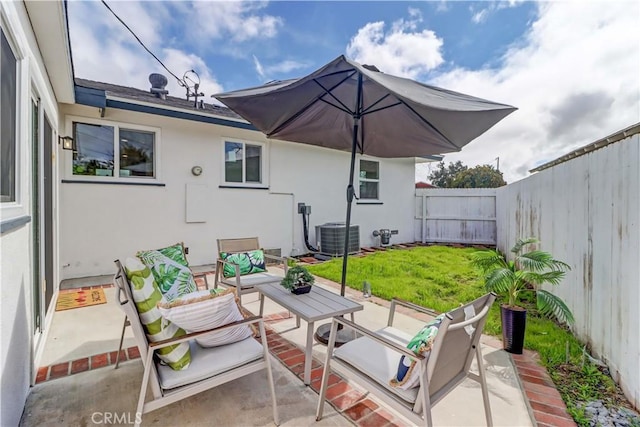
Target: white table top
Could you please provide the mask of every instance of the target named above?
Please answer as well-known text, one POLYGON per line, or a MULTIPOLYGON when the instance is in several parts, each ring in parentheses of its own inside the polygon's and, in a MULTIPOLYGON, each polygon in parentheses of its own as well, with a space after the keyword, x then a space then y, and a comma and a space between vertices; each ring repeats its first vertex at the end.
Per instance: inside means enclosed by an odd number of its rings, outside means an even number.
POLYGON ((311 291, 306 294, 297 295, 292 293, 280 285, 271 283, 258 286, 258 291, 270 299, 308 322, 313 322, 336 316, 356 312, 364 309, 362 305, 318 286, 312 286, 311 291))

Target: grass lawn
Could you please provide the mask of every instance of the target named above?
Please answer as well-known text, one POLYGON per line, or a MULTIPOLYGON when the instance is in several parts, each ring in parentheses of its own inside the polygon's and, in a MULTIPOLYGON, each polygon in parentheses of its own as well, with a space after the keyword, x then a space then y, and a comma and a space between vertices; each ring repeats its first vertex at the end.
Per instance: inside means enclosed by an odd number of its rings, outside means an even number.
MULTIPOLYGON (((440 246, 429 246, 378 252, 362 257, 349 257, 346 286, 362 291, 363 281, 371 283, 372 295, 388 300, 397 297, 443 313, 485 294, 481 272, 470 265, 471 254, 477 250, 473 248, 456 248, 440 246)), ((608 391, 599 387, 588 387, 586 383, 594 382, 594 376, 598 376, 596 382, 614 384, 607 375, 594 373, 582 364, 582 346, 569 330, 548 319, 539 316, 533 304, 529 304, 525 340, 525 347, 538 352, 542 362, 549 370, 572 414, 579 424, 584 425, 580 409, 576 408, 575 402, 607 398, 608 391), (569 366, 577 366, 586 371, 570 377, 563 374, 569 366), (580 398, 570 393, 578 387, 584 392, 580 398)), ((338 258, 321 264, 308 266, 309 271, 313 274, 339 283, 341 279, 342 259, 338 258)), ((501 337, 499 299, 490 311, 484 333, 501 337)))

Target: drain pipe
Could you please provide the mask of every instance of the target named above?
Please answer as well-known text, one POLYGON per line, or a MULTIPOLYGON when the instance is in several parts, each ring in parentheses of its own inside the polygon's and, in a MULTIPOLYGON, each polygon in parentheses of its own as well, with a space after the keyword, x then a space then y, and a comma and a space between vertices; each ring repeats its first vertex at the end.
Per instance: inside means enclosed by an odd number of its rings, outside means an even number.
POLYGON ((311 212, 311 206, 306 205, 303 203, 298 203, 298 211, 302 216, 303 221, 303 225, 304 241, 306 246, 310 251, 315 252, 319 252, 317 248, 313 247, 309 242, 308 235, 308 224, 307 219, 311 212))

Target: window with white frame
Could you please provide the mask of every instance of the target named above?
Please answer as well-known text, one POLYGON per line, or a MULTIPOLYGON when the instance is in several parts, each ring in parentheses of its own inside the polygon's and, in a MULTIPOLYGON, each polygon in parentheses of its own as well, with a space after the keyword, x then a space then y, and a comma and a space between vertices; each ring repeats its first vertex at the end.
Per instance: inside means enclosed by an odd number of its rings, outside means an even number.
POLYGON ((1 85, 0 96, 0 190, 0 203, 11 203, 16 202, 17 184, 17 113, 17 93, 18 61, 5 35, 4 30, 0 30, 1 34, 0 49, 0 81, 1 85))
POLYGON ((359 198, 362 200, 379 200, 379 182, 380 178, 379 169, 379 162, 375 161, 360 159, 359 178, 359 198))
POLYGON ((225 183, 230 184, 243 185, 241 184, 253 185, 264 184, 263 176, 264 166, 264 145, 257 143, 252 143, 236 141, 225 141, 224 150, 224 179, 225 183))
POLYGON ((114 124, 100 124, 77 122, 73 122, 73 135, 75 146, 73 155, 72 174, 78 176, 116 177, 125 178, 157 178, 156 163, 156 132, 146 130, 134 129, 114 124))

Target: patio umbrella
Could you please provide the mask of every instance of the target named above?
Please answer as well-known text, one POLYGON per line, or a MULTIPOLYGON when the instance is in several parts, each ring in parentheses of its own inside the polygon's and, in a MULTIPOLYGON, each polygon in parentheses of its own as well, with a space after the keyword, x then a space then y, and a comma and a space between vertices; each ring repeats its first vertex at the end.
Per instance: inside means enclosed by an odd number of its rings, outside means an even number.
POLYGON ((347 188, 347 206, 341 289, 342 297, 345 293, 352 200, 354 196, 353 182, 356 153, 389 158, 425 156, 458 151, 516 109, 514 107, 427 85, 408 79, 382 73, 375 66, 363 65, 341 56, 308 76, 298 79, 272 82, 262 86, 213 95, 220 101, 251 123, 268 137, 347 151, 351 153, 349 180, 347 188))

